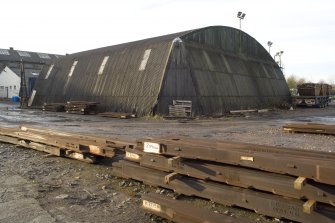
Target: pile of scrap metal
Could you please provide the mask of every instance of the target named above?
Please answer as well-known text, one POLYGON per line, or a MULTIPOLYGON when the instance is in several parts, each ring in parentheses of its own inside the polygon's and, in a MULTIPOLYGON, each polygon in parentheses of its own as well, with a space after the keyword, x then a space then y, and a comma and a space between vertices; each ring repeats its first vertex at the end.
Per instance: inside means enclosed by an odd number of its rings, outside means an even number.
POLYGON ((78 134, 61 132, 45 129, 41 129, 24 126, 17 128, 0 127, 0 141, 48 153, 57 156, 71 158, 90 163, 95 163, 102 157, 114 157, 118 152, 122 152, 127 147, 128 147, 134 143, 120 140, 101 137, 82 135, 78 134))
POLYGON ((318 123, 291 123, 283 126, 283 130, 286 132, 293 133, 311 133, 318 134, 335 135, 335 125, 322 124, 318 123))
MULTIPOLYGON (((234 142, 205 140, 190 138, 152 138, 138 141, 136 146, 131 146, 126 148, 125 160, 121 160, 113 164, 114 175, 137 180, 152 185, 170 189, 179 194, 204 198, 221 204, 240 207, 255 211, 261 214, 278 218, 283 218, 299 222, 335 222, 335 154, 320 152, 258 145, 234 142)), ((160 204, 152 204, 148 205, 142 204, 153 213, 165 215, 159 211, 160 204)), ((173 212, 167 216, 170 220, 178 221, 178 213, 173 212)))

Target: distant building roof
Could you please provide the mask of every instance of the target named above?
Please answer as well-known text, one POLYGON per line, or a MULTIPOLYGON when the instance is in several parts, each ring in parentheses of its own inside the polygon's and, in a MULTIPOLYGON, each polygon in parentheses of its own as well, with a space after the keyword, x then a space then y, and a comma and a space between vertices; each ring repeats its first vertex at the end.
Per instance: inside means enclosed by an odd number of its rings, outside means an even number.
POLYGON ((62 55, 52 54, 47 53, 33 52, 19 50, 15 50, 12 48, 8 48, 10 49, 0 49, 0 62, 4 63, 9 62, 13 62, 22 60, 26 62, 37 63, 48 63, 48 61, 62 57, 62 55))

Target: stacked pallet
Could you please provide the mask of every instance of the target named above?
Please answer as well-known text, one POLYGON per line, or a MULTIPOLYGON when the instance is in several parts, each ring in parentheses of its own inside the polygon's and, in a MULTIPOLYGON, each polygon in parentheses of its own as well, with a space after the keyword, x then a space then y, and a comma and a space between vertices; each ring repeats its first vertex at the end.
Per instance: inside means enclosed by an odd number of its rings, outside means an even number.
POLYGON ((191 117, 192 115, 192 101, 178 100, 173 100, 173 105, 170 105, 169 108, 169 116, 172 117, 191 117))
POLYGON ((113 112, 105 112, 103 113, 99 113, 98 115, 102 117, 115 118, 124 119, 135 118, 136 116, 136 114, 130 113, 113 112))
POLYGON ((71 158, 90 163, 96 163, 99 157, 114 157, 117 153, 122 153, 127 146, 133 145, 133 143, 116 139, 112 139, 100 137, 75 134, 73 133, 67 133, 54 131, 46 129, 40 129, 24 126, 19 127, 21 128, 10 128, 0 127, 0 141, 48 153, 57 156, 71 158))
POLYGON ((290 123, 292 124, 287 124, 283 126, 283 130, 286 132, 293 133, 309 133, 320 134, 335 135, 335 125, 330 125, 315 123, 305 123, 301 124, 295 123, 290 123))
POLYGON ((335 155, 321 152, 298 150, 223 141, 213 141, 185 138, 152 138, 138 141, 137 146, 131 146, 126 149, 125 159, 113 164, 113 173, 118 176, 142 181, 147 184, 167 188, 183 195, 196 196, 226 205, 233 205, 252 210, 264 215, 301 222, 335 222, 335 155))
POLYGON ((65 110, 65 104, 63 103, 43 103, 42 110, 45 111, 61 112, 64 112, 65 110))
POLYGON ((82 114, 86 115, 87 114, 96 114, 97 110, 97 105, 99 104, 98 102, 80 101, 68 101, 65 106, 65 110, 67 113, 82 114))

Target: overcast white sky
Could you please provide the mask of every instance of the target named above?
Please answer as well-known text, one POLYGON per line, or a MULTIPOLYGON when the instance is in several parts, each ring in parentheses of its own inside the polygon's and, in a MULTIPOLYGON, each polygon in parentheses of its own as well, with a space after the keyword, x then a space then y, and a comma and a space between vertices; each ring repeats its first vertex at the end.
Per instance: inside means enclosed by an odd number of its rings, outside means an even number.
POLYGON ((236 16, 238 11, 246 12, 246 16, 242 23, 242 29, 257 40, 267 49, 267 41, 272 41, 271 54, 273 55, 280 50, 284 51, 282 58, 285 76, 293 74, 311 81, 317 81, 322 80, 335 83, 334 55, 335 49, 335 1, 329 0, 276 0, 136 0, 94 0, 60 0, 56 1, 36 0, 9 0, 1 2, 1 11, 0 15, 1 27, 0 48, 7 48, 12 47, 21 50, 60 54, 71 53, 152 37, 213 25, 222 25, 238 28, 239 22, 236 16))

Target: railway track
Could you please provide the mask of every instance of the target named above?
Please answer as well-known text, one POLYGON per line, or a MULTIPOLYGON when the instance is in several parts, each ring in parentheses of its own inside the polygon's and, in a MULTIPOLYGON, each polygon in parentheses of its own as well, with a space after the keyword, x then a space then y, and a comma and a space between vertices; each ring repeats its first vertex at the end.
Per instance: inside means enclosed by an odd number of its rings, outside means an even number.
MULTIPOLYGON (((331 153, 301 150, 225 141, 172 137, 148 138, 135 141, 134 139, 123 139, 67 133, 45 129, 33 128, 25 125, 19 128, 0 128, 0 141, 61 156, 91 163, 98 162, 105 157, 110 158, 117 156, 119 161, 113 161, 112 173, 116 176, 137 180, 149 185, 163 187, 188 196, 195 196, 226 205, 242 207, 264 215, 301 222, 335 222, 335 155, 331 153)), ((199 216, 193 216, 186 206, 178 201, 169 201, 165 198, 158 198, 154 196, 149 196, 142 199, 161 207, 160 212, 149 207, 148 211, 177 222, 214 222, 217 216, 205 211, 199 216)), ((245 219, 236 219, 224 218, 229 222, 246 222, 245 219)))
POLYGON ((283 130, 286 132, 293 133, 309 133, 320 134, 335 135, 335 125, 330 125, 315 123, 306 123, 302 124, 292 123, 283 126, 283 130))

